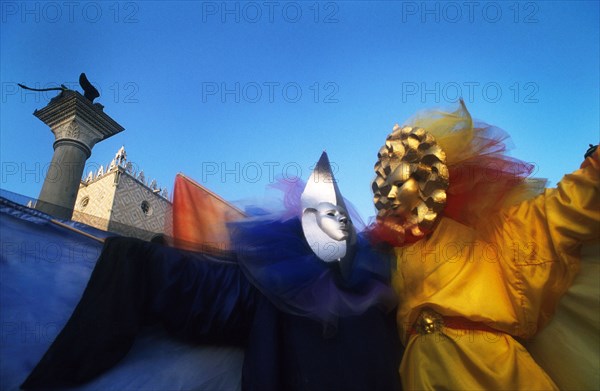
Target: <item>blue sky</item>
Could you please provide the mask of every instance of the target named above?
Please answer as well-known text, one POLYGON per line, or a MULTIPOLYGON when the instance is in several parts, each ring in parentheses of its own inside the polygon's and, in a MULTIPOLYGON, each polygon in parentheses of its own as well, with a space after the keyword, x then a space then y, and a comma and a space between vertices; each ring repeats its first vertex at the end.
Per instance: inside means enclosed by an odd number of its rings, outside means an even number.
POLYGON ((536 176, 548 178, 553 186, 562 176, 578 167, 588 143, 599 143, 600 120, 599 5, 597 1, 466 2, 360 1, 336 2, 221 2, 98 1, 50 2, 1 1, 0 67, 2 90, 0 120, 1 188, 37 198, 42 185, 44 169, 51 159, 53 136, 46 125, 31 115, 35 109, 43 108, 55 93, 34 94, 17 89, 16 82, 39 88, 62 84, 78 89, 77 78, 83 70, 100 91, 104 110, 127 130, 96 145, 88 162, 90 168, 108 164, 121 145, 125 145, 129 160, 171 192, 176 172, 183 172, 230 201, 261 197, 274 176, 300 174, 305 180, 324 149, 329 153, 342 193, 356 205, 364 218, 374 214, 370 188, 377 151, 395 123, 401 123, 419 109, 452 105, 462 95, 474 117, 508 130, 516 147, 512 154, 536 165, 536 176))

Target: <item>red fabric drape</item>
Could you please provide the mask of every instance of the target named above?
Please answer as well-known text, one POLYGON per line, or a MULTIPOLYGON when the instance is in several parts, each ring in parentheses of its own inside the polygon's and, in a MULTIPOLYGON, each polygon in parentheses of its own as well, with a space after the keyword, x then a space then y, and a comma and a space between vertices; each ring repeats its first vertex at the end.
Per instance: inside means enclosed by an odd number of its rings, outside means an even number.
POLYGON ((230 240, 226 224, 227 222, 237 220, 245 216, 242 212, 196 182, 182 174, 176 175, 173 197, 173 225, 172 230, 174 246, 180 248, 188 250, 197 250, 206 247, 221 250, 227 250, 231 248, 230 240))

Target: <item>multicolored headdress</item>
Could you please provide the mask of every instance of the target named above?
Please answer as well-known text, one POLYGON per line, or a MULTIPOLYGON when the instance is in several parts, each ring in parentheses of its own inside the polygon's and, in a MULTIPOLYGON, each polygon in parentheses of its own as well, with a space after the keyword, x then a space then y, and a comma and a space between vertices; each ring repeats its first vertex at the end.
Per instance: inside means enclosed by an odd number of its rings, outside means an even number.
POLYGON ((483 224, 489 213, 537 194, 546 185, 544 180, 526 180, 533 170, 533 165, 505 156, 508 135, 500 129, 481 123, 474 123, 462 99, 459 108, 453 112, 430 110, 418 114, 401 127, 396 124, 379 152, 375 168, 376 176, 372 184, 375 206, 378 210, 377 223, 374 229, 375 237, 397 246, 417 241, 433 230, 441 215, 473 227, 483 224))

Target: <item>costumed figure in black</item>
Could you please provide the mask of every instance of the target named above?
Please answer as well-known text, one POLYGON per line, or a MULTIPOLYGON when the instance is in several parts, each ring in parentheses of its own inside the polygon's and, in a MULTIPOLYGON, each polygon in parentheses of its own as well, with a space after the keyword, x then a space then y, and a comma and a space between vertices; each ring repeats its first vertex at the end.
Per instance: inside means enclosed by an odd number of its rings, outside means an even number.
POLYGON ((142 328, 159 323, 171 334, 193 343, 242 346, 246 351, 242 372, 242 389, 250 390, 395 390, 400 388, 398 368, 402 352, 395 323, 395 295, 390 285, 390 254, 373 249, 364 233, 357 233, 332 174, 327 156, 324 152, 300 197, 289 198, 298 210, 291 218, 253 218, 231 224, 230 232, 235 251, 219 255, 184 251, 131 238, 108 238, 80 302, 66 325, 21 387, 26 389, 77 386, 101 375, 125 356, 142 328))

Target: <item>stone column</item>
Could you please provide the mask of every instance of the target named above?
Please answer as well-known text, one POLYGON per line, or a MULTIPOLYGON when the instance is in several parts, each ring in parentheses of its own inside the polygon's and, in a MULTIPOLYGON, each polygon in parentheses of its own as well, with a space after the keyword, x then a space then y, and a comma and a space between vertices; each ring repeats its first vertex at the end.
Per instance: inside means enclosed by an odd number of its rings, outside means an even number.
POLYGON ((96 143, 124 130, 124 128, 103 112, 103 106, 97 103, 93 103, 78 92, 70 90, 65 90, 51 100, 47 106, 40 110, 35 110, 34 115, 50 127, 55 136, 54 149, 54 154, 36 205, 37 209, 58 218, 67 219, 71 218, 86 160, 90 157, 92 148, 96 143))

